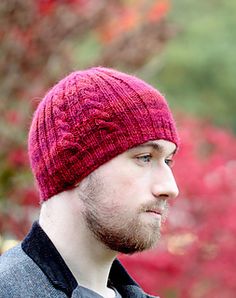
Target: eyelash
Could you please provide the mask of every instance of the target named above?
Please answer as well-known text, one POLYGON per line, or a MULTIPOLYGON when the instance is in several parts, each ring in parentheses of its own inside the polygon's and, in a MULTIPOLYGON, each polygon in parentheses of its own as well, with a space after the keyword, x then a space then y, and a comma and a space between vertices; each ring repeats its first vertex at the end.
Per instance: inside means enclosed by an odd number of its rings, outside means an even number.
POLYGON ((144 159, 144 158, 148 158, 148 162, 150 162, 152 157, 152 155, 150 154, 145 154, 143 155, 135 157, 139 160, 137 161, 143 161, 144 163, 147 163, 147 161, 145 162, 144 159))
POLYGON ((174 164, 174 160, 172 159, 165 159, 165 163, 171 168, 172 168, 174 164))
MULTIPOLYGON (((138 161, 144 162, 145 163, 149 163, 151 160, 153 156, 150 154, 147 154, 139 156, 136 157, 138 161), (148 158, 148 160, 144 161, 144 159, 145 159, 148 158)), ((165 162, 170 168, 173 167, 174 162, 173 159, 168 158, 164 160, 166 161, 165 162)))

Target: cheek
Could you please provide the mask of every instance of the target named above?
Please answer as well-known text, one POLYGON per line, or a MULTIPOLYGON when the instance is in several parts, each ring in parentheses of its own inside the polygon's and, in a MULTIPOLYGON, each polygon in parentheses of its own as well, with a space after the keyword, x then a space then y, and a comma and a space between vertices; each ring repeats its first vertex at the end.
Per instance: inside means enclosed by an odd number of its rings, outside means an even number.
POLYGON ((149 183, 150 180, 148 175, 137 175, 137 173, 132 173, 131 170, 129 174, 125 173, 121 175, 110 177, 110 184, 112 191, 112 196, 114 200, 114 204, 115 202, 119 204, 119 202, 123 204, 125 202, 127 206, 132 206, 136 203, 140 202, 147 199, 149 196, 149 192, 150 188, 149 183))
POLYGON ((127 205, 138 201, 142 201, 142 199, 147 199, 148 194, 151 188, 150 185, 150 171, 146 168, 139 167, 131 161, 127 160, 126 161, 118 164, 118 165, 113 161, 97 170, 97 174, 102 187, 103 193, 107 199, 109 198, 114 204, 119 205, 125 201, 127 202, 127 205))
POLYGON ((131 202, 135 192, 136 187, 135 183, 135 179, 132 179, 132 177, 119 173, 115 172, 117 173, 112 172, 114 173, 110 173, 105 176, 101 177, 102 188, 97 195, 101 196, 103 197, 103 201, 106 202, 106 206, 112 206, 115 208, 122 206, 125 204, 126 205, 129 206, 129 202, 131 202))

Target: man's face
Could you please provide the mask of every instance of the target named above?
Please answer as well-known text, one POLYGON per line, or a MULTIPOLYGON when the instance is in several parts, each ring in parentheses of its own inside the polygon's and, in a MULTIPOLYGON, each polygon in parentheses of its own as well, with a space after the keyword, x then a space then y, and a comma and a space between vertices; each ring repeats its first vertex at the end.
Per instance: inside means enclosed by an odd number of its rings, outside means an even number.
POLYGON ((135 147, 119 155, 103 165, 82 181, 79 187, 80 196, 84 205, 83 217, 89 229, 98 240, 111 250, 129 254, 147 249, 153 247, 160 237, 161 222, 165 219, 168 206, 168 199, 178 196, 178 190, 171 169, 172 158, 176 147, 173 143, 163 140, 150 141, 140 146, 135 147))

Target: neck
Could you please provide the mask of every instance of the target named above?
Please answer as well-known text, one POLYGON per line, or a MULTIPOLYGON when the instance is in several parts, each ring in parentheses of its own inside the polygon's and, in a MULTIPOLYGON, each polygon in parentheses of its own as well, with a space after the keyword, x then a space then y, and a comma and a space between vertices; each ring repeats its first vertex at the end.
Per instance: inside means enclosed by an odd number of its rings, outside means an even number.
POLYGON ((40 225, 53 243, 64 260, 77 281, 79 285, 90 289, 105 297, 113 297, 113 291, 107 287, 109 273, 113 261, 116 256, 116 252, 107 249, 103 244, 98 241, 88 229, 82 218, 78 213, 74 216, 67 210, 69 206, 65 204, 61 198, 57 200, 57 204, 53 204, 53 211, 50 207, 51 204, 44 203, 41 210, 39 221, 40 225), (61 217, 57 217, 59 213, 61 217))

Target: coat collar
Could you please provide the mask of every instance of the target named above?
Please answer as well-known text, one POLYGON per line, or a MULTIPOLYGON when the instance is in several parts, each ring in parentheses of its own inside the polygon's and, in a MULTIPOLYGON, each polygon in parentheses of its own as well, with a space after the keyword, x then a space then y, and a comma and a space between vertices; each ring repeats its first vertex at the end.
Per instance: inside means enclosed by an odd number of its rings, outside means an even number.
MULTIPOLYGON (((21 245, 24 251, 41 269, 48 278, 55 288, 59 289, 70 297, 75 289, 80 293, 84 288, 79 286, 75 278, 52 242, 47 235, 40 226, 38 222, 35 222, 32 227, 29 233, 23 241, 21 245)), ((116 288, 120 294, 124 297, 149 297, 148 295, 144 294, 136 282, 132 279, 124 268, 119 261, 115 259, 112 265, 111 270, 109 276, 109 284, 116 288)))

